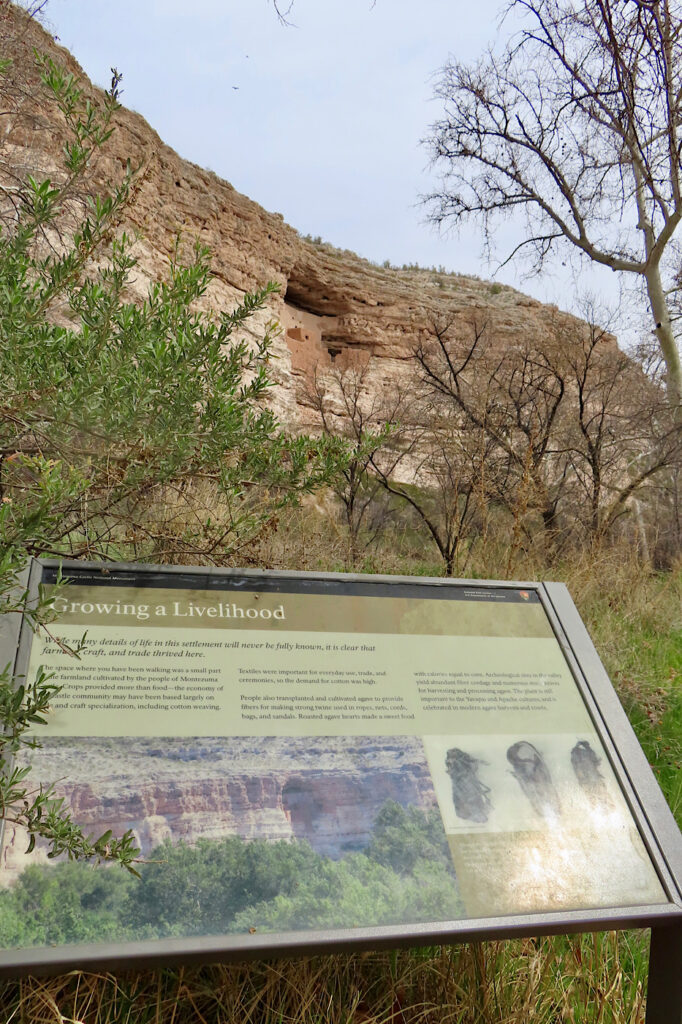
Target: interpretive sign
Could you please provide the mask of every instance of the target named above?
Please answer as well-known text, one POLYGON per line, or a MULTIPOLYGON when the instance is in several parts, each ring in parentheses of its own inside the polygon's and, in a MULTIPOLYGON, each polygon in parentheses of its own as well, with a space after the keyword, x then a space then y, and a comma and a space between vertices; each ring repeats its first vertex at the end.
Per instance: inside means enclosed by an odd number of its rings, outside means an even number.
MULTIPOLYGON (((78 821, 91 833, 134 831, 141 849, 140 881, 114 869, 48 861, 40 844, 27 856, 25 835, 7 823, 0 861, 0 969, 6 973, 54 965, 255 955, 292 950, 346 948, 679 921, 682 841, 564 586, 64 563, 50 633, 36 636, 24 625, 18 645, 18 671, 30 679, 42 665, 62 687, 30 760, 34 778, 58 782, 78 821), (85 635, 85 646, 78 660, 63 649, 85 635), (21 900, 28 885, 33 896, 29 916, 21 900)), ((55 585, 57 563, 33 564, 30 587, 55 585)))

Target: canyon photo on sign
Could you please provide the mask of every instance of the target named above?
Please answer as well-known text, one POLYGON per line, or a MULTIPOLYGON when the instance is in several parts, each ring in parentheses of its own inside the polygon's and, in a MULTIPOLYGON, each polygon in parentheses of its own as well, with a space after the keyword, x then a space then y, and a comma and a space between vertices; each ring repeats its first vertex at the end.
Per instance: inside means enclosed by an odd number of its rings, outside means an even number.
MULTIPOLYGON (((0 859, 0 963, 37 962, 73 947, 104 963, 113 945, 144 956, 208 941, 222 953, 302 947, 322 936, 337 946, 365 940, 463 933, 492 921, 532 927, 536 919, 618 920, 626 908, 630 919, 653 920, 674 910, 677 894, 672 876, 644 818, 589 688, 583 686, 545 586, 199 570, 68 564, 55 595, 56 621, 46 635, 24 636, 28 678, 42 665, 60 686, 38 749, 22 755, 37 781, 53 782, 88 833, 135 831, 141 880, 119 870, 49 858, 39 840, 30 855, 20 826, 6 824, 0 859), (85 647, 77 660, 64 649, 85 635, 85 647)), ((55 585, 58 569, 51 563, 34 566, 34 584, 55 585)))

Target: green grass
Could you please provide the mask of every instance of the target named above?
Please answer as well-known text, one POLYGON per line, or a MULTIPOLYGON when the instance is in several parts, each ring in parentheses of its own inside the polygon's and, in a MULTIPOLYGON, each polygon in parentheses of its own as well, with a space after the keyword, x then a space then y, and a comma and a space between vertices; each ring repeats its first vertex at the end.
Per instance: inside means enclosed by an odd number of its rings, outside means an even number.
POLYGON ((640 566, 632 566, 627 574, 622 568, 614 577, 606 577, 599 588, 592 581, 584 592, 578 591, 574 596, 602 659, 678 823, 682 828, 682 572, 657 573, 640 566))

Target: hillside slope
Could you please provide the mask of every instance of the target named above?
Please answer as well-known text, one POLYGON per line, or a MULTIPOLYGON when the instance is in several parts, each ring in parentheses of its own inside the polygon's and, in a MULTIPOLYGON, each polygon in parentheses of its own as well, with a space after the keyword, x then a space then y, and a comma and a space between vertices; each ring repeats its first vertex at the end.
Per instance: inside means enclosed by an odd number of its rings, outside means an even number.
MULTIPOLYGON (((415 342, 427 335, 433 316, 453 321, 455 335, 468 336, 473 322, 486 324, 496 344, 503 348, 521 339, 538 340, 580 331, 580 321, 509 288, 465 276, 378 267, 351 252, 305 239, 277 213, 270 213, 211 172, 182 159, 164 143, 141 116, 123 107, 117 115, 117 126, 94 171, 94 187, 101 188, 120 178, 128 160, 139 173, 136 201, 126 210, 122 227, 137 234, 138 271, 135 287, 143 292, 146 278, 163 276, 179 234, 188 245, 197 240, 211 249, 215 279, 207 300, 216 308, 231 308, 243 292, 275 280, 281 291, 254 329, 258 330, 274 316, 284 328, 276 344, 276 377, 282 385, 273 401, 277 412, 290 427, 310 425, 314 420, 306 395, 314 370, 322 374, 334 367, 370 363, 364 386, 378 392, 405 376, 415 342)), ((40 101, 41 92, 33 62, 34 48, 69 68, 94 98, 99 94, 72 56, 35 22, 5 0, 0 5, 0 29, 14 38, 15 73, 36 101, 40 127, 15 111, 0 116, 5 140, 0 173, 48 175, 57 169, 64 137, 54 113, 40 101)), ((272 173, 277 174, 276 153, 272 173)))

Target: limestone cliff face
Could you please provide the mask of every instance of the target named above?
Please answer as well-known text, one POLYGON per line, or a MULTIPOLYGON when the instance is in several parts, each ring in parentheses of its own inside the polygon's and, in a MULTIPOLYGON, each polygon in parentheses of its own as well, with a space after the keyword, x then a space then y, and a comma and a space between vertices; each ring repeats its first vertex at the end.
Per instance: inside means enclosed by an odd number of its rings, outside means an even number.
MULTIPOLYGON (((62 778, 57 794, 65 797, 76 822, 97 837, 110 828, 117 836, 132 828, 144 857, 165 839, 192 844, 200 838, 216 839, 228 836, 274 841, 284 839, 307 840, 317 852, 336 858, 367 845, 380 808, 388 801, 424 808, 437 805, 432 783, 420 740, 405 736, 382 738, 349 737, 145 739, 119 738, 46 740, 42 748, 30 753, 33 780, 62 778)), ((0 860, 0 885, 9 885, 29 864, 46 862, 46 849, 39 844, 29 857, 25 831, 9 825, 0 860)))
MULTIPOLYGON (((314 371, 323 376, 334 366, 369 364, 364 387, 376 392, 405 377, 415 342, 428 331, 431 315, 447 316, 466 338, 473 320, 486 323, 496 342, 503 347, 523 339, 543 339, 570 328, 579 329, 579 321, 508 288, 471 277, 380 268, 349 252, 306 240, 277 213, 268 212, 214 174, 178 157, 139 115, 123 108, 117 116, 117 127, 97 165, 94 177, 99 187, 120 178, 128 159, 139 171, 136 201, 125 213, 123 227, 138 234, 139 266, 134 287, 143 292, 147 278, 163 276, 179 230, 188 244, 196 239, 211 249, 216 278, 206 299, 216 308, 232 308, 243 293, 275 280, 281 293, 272 299, 270 311, 251 326, 258 333, 272 316, 283 325, 276 346, 275 375, 282 386, 273 391, 273 404, 280 417, 291 427, 309 426, 316 421, 305 395, 314 371)), ((15 116, 0 115, 7 153, 17 171, 49 173, 57 166, 63 137, 58 118, 44 101, 40 103, 43 130, 35 130, 15 116)), ((19 58, 28 69, 33 47, 49 54, 85 81, 86 91, 98 95, 73 58, 34 22, 20 22, 19 58)), ((17 11, 0 0, 0 12, 6 30, 17 32, 17 11)), ((34 75, 32 88, 40 95, 34 75)))

